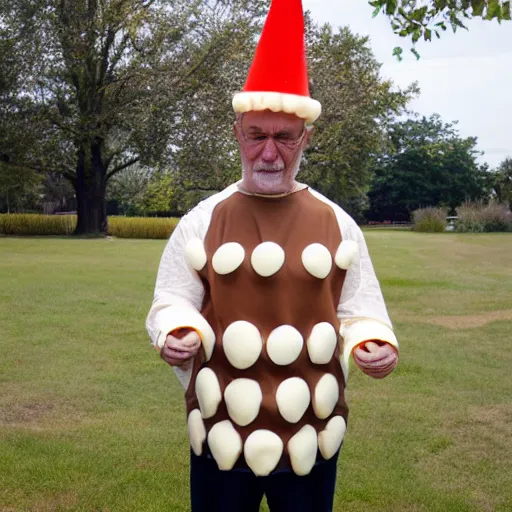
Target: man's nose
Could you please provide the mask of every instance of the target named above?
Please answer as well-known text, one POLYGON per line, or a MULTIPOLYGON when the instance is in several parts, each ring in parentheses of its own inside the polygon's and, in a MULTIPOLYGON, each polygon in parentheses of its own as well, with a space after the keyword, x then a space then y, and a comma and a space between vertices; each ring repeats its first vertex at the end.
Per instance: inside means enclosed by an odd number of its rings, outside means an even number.
POLYGON ((268 137, 263 148, 261 156, 262 160, 266 162, 274 162, 279 156, 276 143, 272 137, 268 137))

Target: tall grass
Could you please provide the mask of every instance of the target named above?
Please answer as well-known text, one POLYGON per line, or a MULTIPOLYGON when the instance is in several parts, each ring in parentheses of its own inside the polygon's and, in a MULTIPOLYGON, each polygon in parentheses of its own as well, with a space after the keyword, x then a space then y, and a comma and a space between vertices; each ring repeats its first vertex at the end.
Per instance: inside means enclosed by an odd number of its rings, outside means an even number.
POLYGON ((480 202, 466 202, 456 210, 458 218, 454 229, 459 232, 512 232, 512 214, 506 205, 491 201, 487 204, 480 202))
MULTIPOLYGON (((62 236, 71 235, 75 228, 77 219, 76 215, 61 215, 19 214, 0 214, 0 234, 18 236, 62 236)), ((167 239, 175 228, 179 219, 175 218, 153 218, 131 217, 108 217, 108 234, 115 237, 122 238, 167 239)))
POLYGON ((174 218, 154 218, 132 217, 110 217, 108 223, 109 226, 108 231, 111 236, 122 238, 166 239, 170 236, 180 219, 174 218))
POLYGON ((27 236, 52 235, 69 235, 73 233, 76 225, 76 215, 52 215, 30 214, 0 214, 0 234, 8 235, 27 236))
POLYGON ((446 208, 440 208, 428 207, 413 211, 413 230, 420 232, 444 232, 446 228, 447 224, 446 218, 448 213, 446 208))

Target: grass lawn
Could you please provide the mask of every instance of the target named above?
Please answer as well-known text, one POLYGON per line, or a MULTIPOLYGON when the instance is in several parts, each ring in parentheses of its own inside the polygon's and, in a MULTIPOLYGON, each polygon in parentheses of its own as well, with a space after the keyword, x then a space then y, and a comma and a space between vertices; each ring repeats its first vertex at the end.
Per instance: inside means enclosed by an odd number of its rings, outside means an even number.
MULTIPOLYGON (((0 511, 188 511, 188 451, 182 395, 177 380, 149 345, 143 325, 152 297, 157 266, 166 241, 0 238, 0 511)), ((347 397, 352 410, 340 466, 335 511, 512 511, 512 234, 435 235, 383 230, 365 232, 402 349, 400 365, 394 374, 383 381, 373 381, 353 369, 347 397)))

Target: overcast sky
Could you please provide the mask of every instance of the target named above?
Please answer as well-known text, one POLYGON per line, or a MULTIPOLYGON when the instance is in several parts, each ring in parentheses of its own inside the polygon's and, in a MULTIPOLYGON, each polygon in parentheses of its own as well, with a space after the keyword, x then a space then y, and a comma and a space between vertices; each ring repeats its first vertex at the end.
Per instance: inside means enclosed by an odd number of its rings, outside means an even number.
POLYGON ((512 157, 512 22, 501 23, 475 20, 468 23, 469 31, 461 29, 452 35, 451 29, 442 34, 441 39, 417 45, 421 57, 419 61, 410 53, 411 41, 394 36, 387 17, 381 15, 372 19, 372 7, 364 0, 303 0, 304 10, 310 10, 316 22, 328 22, 335 26, 348 25, 354 33, 370 36, 372 49, 378 61, 382 63, 382 75, 393 80, 398 86, 405 86, 416 80, 421 90, 420 97, 411 103, 411 107, 421 114, 428 115, 438 112, 445 121, 459 121, 458 128, 462 136, 478 136, 478 148, 486 153, 480 159, 495 168, 505 157, 512 157), (404 59, 400 63, 391 55, 395 45, 404 48, 404 59))

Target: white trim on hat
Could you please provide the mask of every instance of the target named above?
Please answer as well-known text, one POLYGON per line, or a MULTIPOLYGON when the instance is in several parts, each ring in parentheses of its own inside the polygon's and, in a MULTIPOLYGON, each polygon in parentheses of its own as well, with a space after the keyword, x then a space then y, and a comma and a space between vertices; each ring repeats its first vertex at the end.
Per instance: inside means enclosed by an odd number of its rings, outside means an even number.
POLYGON ((257 111, 270 110, 274 112, 283 112, 293 114, 300 118, 305 120, 308 125, 312 123, 321 115, 321 105, 318 101, 306 96, 275 92, 241 92, 234 95, 232 103, 235 112, 240 113, 244 113, 250 111, 257 111))

